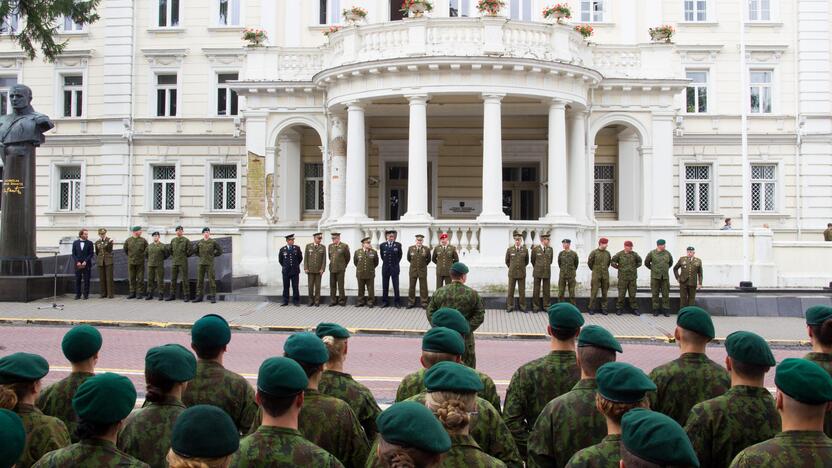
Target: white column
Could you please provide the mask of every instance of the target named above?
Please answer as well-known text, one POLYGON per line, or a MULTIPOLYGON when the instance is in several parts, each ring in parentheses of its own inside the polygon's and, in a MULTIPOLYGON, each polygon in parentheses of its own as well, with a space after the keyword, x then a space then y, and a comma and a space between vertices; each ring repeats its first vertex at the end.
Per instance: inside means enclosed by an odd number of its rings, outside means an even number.
POLYGON ((478 218, 479 221, 504 221, 509 219, 502 211, 502 148, 501 125, 501 101, 505 94, 484 94, 483 156, 482 169, 482 211, 478 218))
POLYGON ((277 210, 278 221, 283 222, 299 221, 301 216, 300 201, 301 188, 300 184, 302 179, 301 168, 301 139, 299 134, 292 130, 284 130, 278 138, 278 164, 277 185, 278 189, 277 210))
POLYGON ((346 204, 346 145, 344 132, 344 123, 343 119, 335 115, 331 116, 328 134, 328 149, 330 153, 329 182, 330 187, 328 200, 329 206, 329 221, 336 221, 344 215, 346 204))
POLYGON ((618 219, 622 221, 636 221, 641 220, 641 197, 643 184, 641 180, 642 173, 638 133, 628 127, 618 134, 618 175, 620 183, 618 185, 618 219))
POLYGON ((342 221, 353 222, 360 222, 370 220, 367 216, 366 178, 366 152, 365 129, 365 115, 364 108, 356 102, 348 103, 346 178, 346 209, 342 221))
POLYGON ((667 114, 659 115, 653 114, 653 133, 652 137, 653 145, 653 169, 649 187, 653 191, 649 195, 652 201, 650 225, 673 225, 677 224, 673 208, 673 196, 672 187, 673 175, 672 171, 673 165, 673 114, 667 114))
POLYGON ((566 130, 565 101, 555 100, 549 106, 548 145, 548 187, 547 191, 548 211, 545 219, 552 222, 557 221, 563 221, 569 218, 567 196, 568 181, 567 174, 567 153, 566 130))
POLYGON ((587 193, 592 191, 592 187, 587 185, 588 181, 587 174, 587 163, 585 125, 585 112, 579 111, 570 114, 568 118, 568 127, 570 148, 568 170, 570 183, 568 189, 568 213, 578 222, 587 222, 587 193))
POLYGON ((407 203, 408 209, 401 219, 408 221, 425 221, 430 220, 431 216, 428 212, 428 183, 427 138, 427 114, 426 110, 428 95, 409 95, 409 134, 407 203))

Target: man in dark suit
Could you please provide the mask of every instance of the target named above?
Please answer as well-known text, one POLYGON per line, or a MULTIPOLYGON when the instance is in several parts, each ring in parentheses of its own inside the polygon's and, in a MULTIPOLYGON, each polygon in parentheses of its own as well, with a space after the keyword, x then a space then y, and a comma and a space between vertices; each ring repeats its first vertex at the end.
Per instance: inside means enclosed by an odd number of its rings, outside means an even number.
POLYGON ((282 306, 288 305, 289 301, 289 287, 291 282, 293 295, 292 301, 295 306, 299 305, 299 283, 298 285, 301 263, 302 265, 303 255, 300 248, 294 245, 294 234, 285 236, 287 245, 281 248, 279 252, 279 262, 282 267, 283 289, 283 301, 282 306))
POLYGON ((396 242, 397 231, 385 231, 387 241, 380 245, 380 251, 383 263, 382 268, 383 294, 383 302, 382 307, 389 307, 389 302, 388 293, 389 281, 392 280, 394 295, 394 307, 400 308, 399 280, 400 268, 400 264, 403 254, 401 243, 396 242))
POLYGON ((82 287, 81 283, 83 279, 83 299, 88 299, 90 288, 91 271, 93 266, 94 244, 88 240, 88 231, 85 229, 81 229, 78 234, 79 238, 73 242, 72 251, 72 256, 75 263, 75 283, 76 289, 75 300, 81 299, 82 293, 82 287))

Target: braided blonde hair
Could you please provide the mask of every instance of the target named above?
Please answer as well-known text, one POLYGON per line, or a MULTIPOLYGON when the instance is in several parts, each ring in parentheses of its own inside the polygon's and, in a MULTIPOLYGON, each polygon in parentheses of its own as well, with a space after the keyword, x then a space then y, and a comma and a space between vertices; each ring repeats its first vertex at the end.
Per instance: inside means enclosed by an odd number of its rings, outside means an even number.
POLYGON ((171 449, 168 453, 166 459, 170 467, 171 468, 228 468, 230 465, 231 455, 219 458, 186 458, 177 454, 171 449))
POLYGON ((342 362, 345 358, 345 354, 347 339, 345 338, 337 338, 329 335, 323 337, 322 340, 326 347, 329 353, 329 359, 327 363, 329 364, 342 362))
POLYGON ((443 425, 449 434, 458 434, 467 431, 471 422, 469 412, 475 408, 476 404, 476 393, 458 393, 443 391, 437 392, 429 392, 426 396, 426 406, 431 409, 443 425))
POLYGON ((0 408, 4 409, 13 410, 17 406, 18 398, 17 394, 11 385, 0 385, 0 408))

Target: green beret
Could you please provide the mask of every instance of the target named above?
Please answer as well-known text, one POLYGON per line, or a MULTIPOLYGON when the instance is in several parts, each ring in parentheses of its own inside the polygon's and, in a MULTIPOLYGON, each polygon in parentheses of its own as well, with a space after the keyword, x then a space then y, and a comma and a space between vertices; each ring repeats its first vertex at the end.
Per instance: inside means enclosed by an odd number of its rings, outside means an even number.
POLYGON ((197 320, 194 324, 191 330, 192 343, 198 346, 209 348, 215 348, 225 346, 230 342, 231 336, 231 331, 227 321, 221 316, 214 314, 208 314, 197 320))
POLYGON ((134 226, 130 228, 131 232, 137 232, 142 230, 141 226, 134 226))
POLYGON ((755 333, 744 331, 737 331, 728 335, 725 341, 725 347, 728 355, 732 358, 740 362, 753 365, 773 367, 777 364, 768 344, 765 339, 755 333))
POLYGON ((431 318, 431 325, 435 327, 445 327, 456 331, 462 335, 466 335, 470 333, 470 325, 463 315, 456 309, 447 307, 443 307, 434 312, 431 318))
POLYGON ((290 335, 284 344, 283 349, 286 357, 299 361, 313 365, 320 365, 326 363, 329 359, 329 354, 325 344, 314 334, 307 332, 302 332, 290 335))
POLYGON ((807 309, 805 313, 806 323, 808 325, 822 325, 826 321, 832 319, 832 307, 824 305, 816 305, 807 309))
POLYGON ((422 351, 445 353, 456 355, 464 355, 465 347, 464 341, 460 333, 449 328, 441 327, 434 327, 426 332, 422 340, 422 351))
POLYGON ((297 362, 289 358, 283 357, 272 357, 264 361, 259 368, 257 382, 257 389, 262 392, 275 397, 284 397, 298 394, 307 388, 308 384, 308 379, 304 370, 297 362))
POLYGON ((20 382, 36 381, 44 377, 49 371, 49 366, 47 361, 41 356, 34 354, 19 352, 0 358, 0 384, 10 384, 20 382))
POLYGON ((95 355, 100 349, 102 345, 102 337, 99 331, 95 327, 88 325, 80 325, 71 329, 64 335, 61 345, 64 356, 72 363, 83 361, 95 355))
POLYGON ((621 353, 623 350, 620 344, 611 333, 602 327, 597 325, 589 325, 583 328, 582 328, 577 341, 578 347, 584 347, 589 346, 607 349, 621 353))
POLYGON ((628 411, 623 415, 621 424, 622 430, 621 441, 628 452, 646 461, 663 466, 669 465, 692 466, 698 468, 700 464, 690 441, 684 429, 674 420, 663 414, 642 408, 636 408, 628 411))
POLYGON ((832 401, 832 376, 815 362, 804 359, 792 358, 786 358, 777 366, 775 376, 775 384, 783 393, 800 402, 810 405, 820 405, 832 401))
POLYGON ((126 377, 112 373, 102 373, 89 378, 80 385, 72 400, 72 406, 80 419, 101 424, 113 424, 126 418, 134 408, 137 398, 137 394, 133 383, 126 377))
POLYGON ((636 403, 644 399, 646 392, 654 391, 658 388, 643 371, 630 364, 621 362, 609 362, 597 369, 596 378, 599 394, 607 400, 620 403, 636 403))
POLYGON ((567 302, 560 302, 550 306, 548 309, 549 323, 553 329, 578 329, 585 323, 584 319, 579 309, 572 304, 567 302))
POLYGON ((663 239, 658 239, 656 243, 658 245, 665 245, 666 243, 667 242, 663 239))
POLYGON ((469 270, 467 266, 463 263, 459 262, 455 262, 451 267, 451 270, 457 273, 462 274, 468 274, 469 270))
POLYGON ((204 227, 201 232, 202 233, 210 232, 210 228, 208 227, 204 227))
POLYGON ((379 415, 376 420, 378 432, 385 441, 391 444, 415 448, 434 454, 440 454, 449 451, 451 447, 451 441, 449 436, 442 425, 432 412, 422 404, 412 401, 404 401, 392 405, 379 415))
POLYGON ((351 335, 347 329, 340 325, 335 323, 322 322, 318 324, 316 328, 315 333, 320 339, 326 336, 331 336, 335 338, 344 339, 350 338, 351 335))
POLYGON ((425 386, 428 392, 441 391, 449 391, 457 393, 465 393, 482 391, 483 385, 476 372, 472 369, 462 364, 449 361, 445 361, 436 364, 426 371, 424 379, 425 386))
POLYGON ((145 371, 152 374, 160 375, 175 382, 185 382, 194 379, 196 372, 196 359, 191 351, 178 344, 169 344, 161 346, 155 347, 148 350, 145 360, 145 371))
POLYGON ((22 421, 16 413, 6 409, 0 409, 0 468, 8 468, 14 466, 17 462, 22 454, 25 446, 26 436, 22 421))
POLYGON ((231 417, 223 410, 215 406, 209 405, 196 405, 185 410, 178 416, 173 426, 171 438, 171 449, 179 455, 188 458, 221 458, 235 453, 239 447, 239 432, 231 417))
POLYGON ((711 318, 707 311, 697 306, 688 306, 681 309, 678 314, 676 324, 680 327, 697 333, 711 339, 715 338, 715 329, 711 318))

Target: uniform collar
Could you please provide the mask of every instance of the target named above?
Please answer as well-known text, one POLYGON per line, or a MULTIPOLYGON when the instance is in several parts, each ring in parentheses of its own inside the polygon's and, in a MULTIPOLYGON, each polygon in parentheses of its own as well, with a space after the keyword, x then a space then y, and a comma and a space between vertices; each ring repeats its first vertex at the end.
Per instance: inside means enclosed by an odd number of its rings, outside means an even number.
POLYGON ((476 449, 482 451, 481 447, 477 443, 475 440, 470 434, 466 435, 461 435, 457 434, 455 435, 450 435, 452 446, 460 446, 471 447, 476 449))
POLYGON ((733 386, 725 393, 727 394, 740 396, 759 397, 771 397, 771 393, 765 388, 761 387, 750 386, 744 385, 736 385, 738 386, 733 386))
POLYGON ((832 361, 832 353, 811 352, 806 355, 806 359, 814 361, 828 362, 832 361))
POLYGON ((597 384, 595 378, 589 378, 585 379, 581 379, 571 390, 593 390, 597 389, 597 384))
POLYGON ((258 433, 269 435, 288 435, 300 437, 304 437, 298 430, 284 427, 270 426, 260 425, 256 431, 258 433))
POLYGON ((170 396, 166 396, 161 402, 150 402, 147 406, 178 406, 183 408, 187 408, 180 400, 174 397, 170 396))
POLYGON ((14 411, 19 414, 27 414, 32 413, 41 414, 41 411, 32 404, 26 404, 20 403, 15 407, 14 411))

